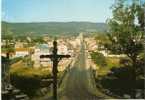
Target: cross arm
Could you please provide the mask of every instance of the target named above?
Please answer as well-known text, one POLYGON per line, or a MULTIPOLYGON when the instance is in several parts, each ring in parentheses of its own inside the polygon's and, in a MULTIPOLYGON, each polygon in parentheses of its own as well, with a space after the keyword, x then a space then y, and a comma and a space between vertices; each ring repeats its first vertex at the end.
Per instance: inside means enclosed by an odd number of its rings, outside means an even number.
POLYGON ((68 55, 58 55, 58 58, 61 58, 59 59, 64 58, 68 58, 72 56, 68 55))
POLYGON ((40 55, 40 58, 53 58, 53 55, 40 55))

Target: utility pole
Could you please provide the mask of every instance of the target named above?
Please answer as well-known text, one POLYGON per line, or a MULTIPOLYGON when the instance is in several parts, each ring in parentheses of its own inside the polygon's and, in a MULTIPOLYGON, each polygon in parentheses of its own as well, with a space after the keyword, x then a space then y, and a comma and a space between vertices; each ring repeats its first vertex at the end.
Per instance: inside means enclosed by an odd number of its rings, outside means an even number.
POLYGON ((54 40, 53 45, 53 50, 52 54, 48 55, 40 55, 40 58, 50 58, 51 59, 53 63, 53 67, 52 71, 53 75, 53 99, 56 100, 57 100, 57 75, 58 69, 57 68, 59 61, 63 58, 68 58, 71 56, 69 55, 61 55, 57 54, 57 44, 56 40, 54 40))

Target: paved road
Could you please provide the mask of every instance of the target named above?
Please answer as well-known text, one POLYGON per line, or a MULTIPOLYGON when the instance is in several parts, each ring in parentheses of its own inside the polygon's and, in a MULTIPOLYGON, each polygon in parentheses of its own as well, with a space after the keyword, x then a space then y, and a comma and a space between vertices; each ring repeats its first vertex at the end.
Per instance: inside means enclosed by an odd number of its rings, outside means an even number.
POLYGON ((92 73, 91 72, 89 64, 85 50, 85 44, 83 43, 83 39, 81 36, 80 41, 81 39, 80 51, 78 55, 75 59, 73 64, 68 73, 64 79, 62 84, 58 92, 58 96, 59 100, 95 100, 103 98, 98 96, 97 97, 96 92, 95 84, 92 73))

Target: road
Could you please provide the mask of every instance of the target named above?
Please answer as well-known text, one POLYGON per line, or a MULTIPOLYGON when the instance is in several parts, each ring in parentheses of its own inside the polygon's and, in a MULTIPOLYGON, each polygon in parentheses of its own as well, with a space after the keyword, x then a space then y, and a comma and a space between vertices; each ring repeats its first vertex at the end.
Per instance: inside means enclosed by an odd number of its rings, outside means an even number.
POLYGON ((88 58, 86 57, 88 57, 86 52, 85 51, 86 47, 85 49, 85 44, 83 40, 83 38, 81 35, 80 40, 81 40, 80 51, 78 55, 75 59, 74 62, 65 78, 64 79, 62 84, 58 92, 58 96, 59 100, 97 100, 103 98, 103 97, 96 95, 96 92, 95 81, 91 72, 91 71, 88 58))

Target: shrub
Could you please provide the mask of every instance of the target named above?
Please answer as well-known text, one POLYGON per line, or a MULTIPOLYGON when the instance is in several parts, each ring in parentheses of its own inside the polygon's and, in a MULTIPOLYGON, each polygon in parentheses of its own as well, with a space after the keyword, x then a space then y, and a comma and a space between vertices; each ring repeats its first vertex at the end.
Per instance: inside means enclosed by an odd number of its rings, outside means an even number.
POLYGON ((11 81, 12 85, 13 85, 17 88, 21 90, 21 91, 25 93, 29 96, 31 97, 35 95, 37 95, 37 90, 38 92, 41 87, 41 83, 40 85, 42 79, 46 78, 50 78, 51 76, 49 71, 47 70, 45 70, 30 68, 22 66, 21 67, 19 66, 17 67, 12 67, 10 70, 11 77, 11 81))
POLYGON ((30 96, 30 97, 35 95, 37 90, 40 88, 40 83, 41 79, 37 77, 33 76, 29 77, 30 76, 21 75, 21 76, 17 74, 12 74, 11 77, 11 83, 17 88, 18 88, 25 93, 30 96))
POLYGON ((92 52, 91 55, 92 60, 98 65, 101 66, 106 66, 107 62, 106 64, 106 59, 103 54, 96 52, 92 52))
MULTIPOLYGON (((110 73, 108 73, 105 77, 101 77, 103 78, 100 80, 100 84, 101 84, 103 88, 110 90, 113 94, 117 95, 122 96, 125 94, 127 94, 131 96, 135 94, 132 94, 133 90, 134 89, 142 91, 144 90, 144 79, 141 79, 133 80, 133 78, 132 74, 133 70, 131 66, 126 66, 124 67, 116 68, 112 68, 110 73)), ((141 92, 140 93, 141 95, 141 92)))

